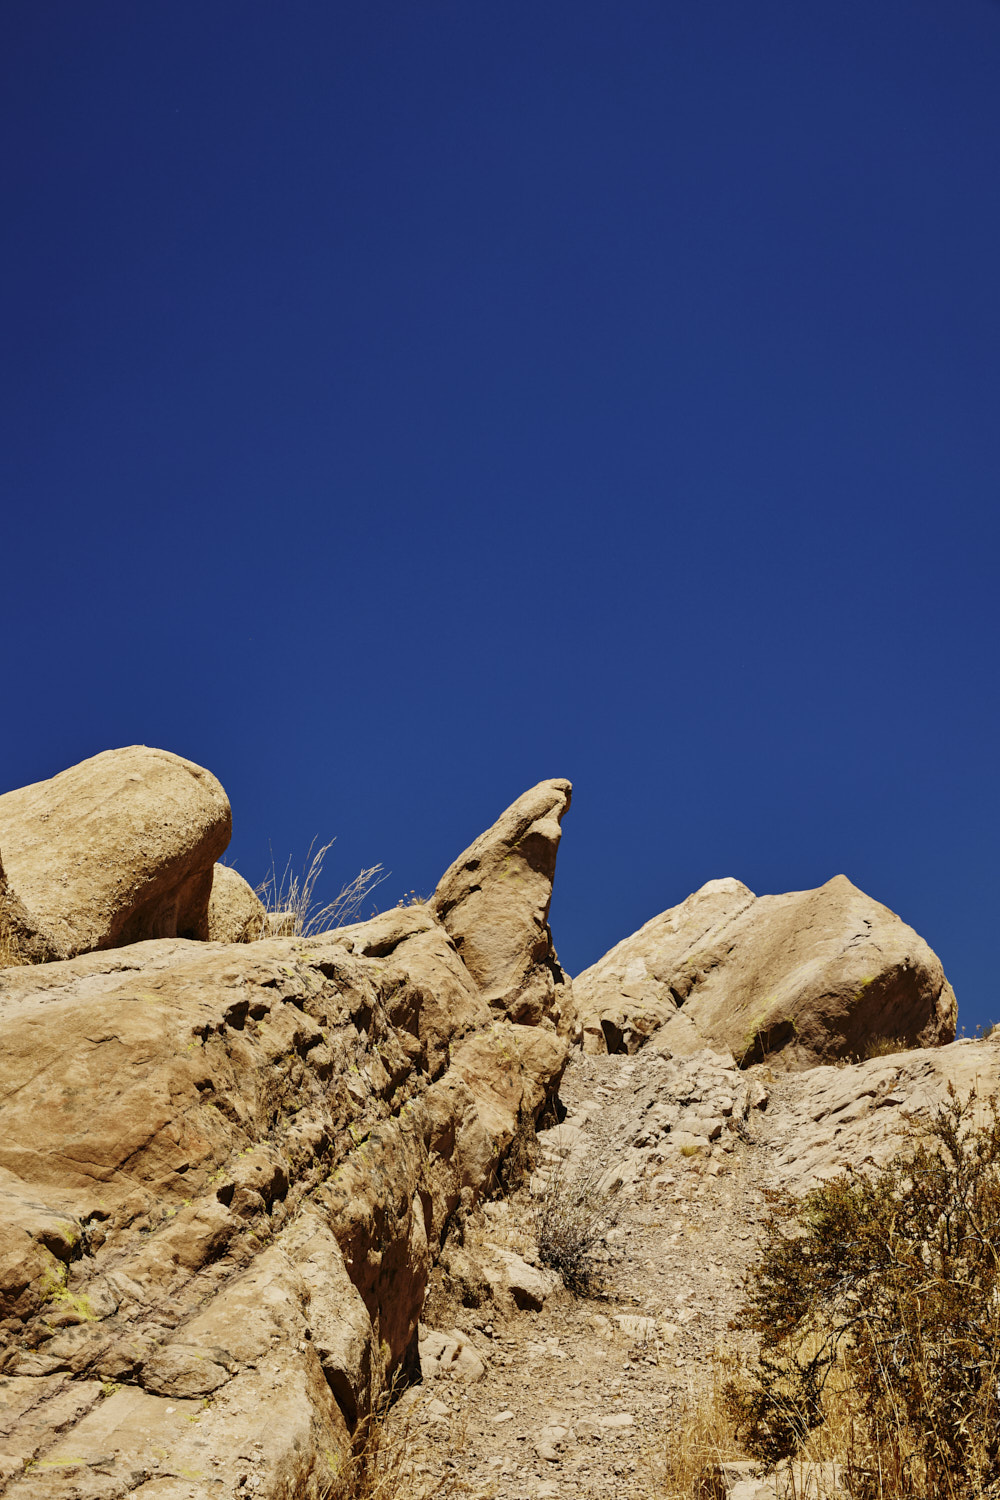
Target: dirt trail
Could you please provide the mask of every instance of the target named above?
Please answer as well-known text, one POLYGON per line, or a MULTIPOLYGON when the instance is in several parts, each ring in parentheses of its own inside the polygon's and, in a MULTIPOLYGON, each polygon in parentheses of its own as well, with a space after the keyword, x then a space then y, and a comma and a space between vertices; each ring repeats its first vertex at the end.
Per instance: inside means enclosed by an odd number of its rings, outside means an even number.
POLYGON ((473 1267, 506 1249, 538 1265, 533 1241, 538 1188, 546 1166, 571 1149, 564 1171, 604 1172, 615 1191, 619 1219, 602 1249, 604 1292, 600 1298, 577 1298, 558 1288, 537 1311, 517 1310, 496 1296, 477 1307, 461 1306, 462 1284, 444 1272, 432 1288, 426 1316, 436 1329, 460 1331, 483 1359, 458 1361, 436 1375, 434 1362, 424 1358, 424 1383, 405 1399, 395 1421, 410 1421, 432 1442, 426 1462, 431 1474, 455 1473, 475 1492, 502 1500, 544 1500, 649 1495, 649 1455, 697 1386, 710 1379, 713 1354, 738 1349, 729 1325, 740 1301, 741 1278, 754 1253, 763 1203, 761 1180, 766 1153, 759 1126, 762 1088, 712 1052, 680 1062, 648 1054, 574 1058, 560 1092, 566 1120, 558 1130, 541 1132, 545 1160, 530 1184, 478 1216, 466 1234, 465 1253, 473 1267))

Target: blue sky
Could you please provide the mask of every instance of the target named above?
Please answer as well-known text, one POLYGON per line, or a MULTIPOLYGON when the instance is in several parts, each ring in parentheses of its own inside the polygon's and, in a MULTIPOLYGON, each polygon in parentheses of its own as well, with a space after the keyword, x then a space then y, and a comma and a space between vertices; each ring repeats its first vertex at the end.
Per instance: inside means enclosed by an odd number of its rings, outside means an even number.
POLYGON ((555 941, 571 973, 710 877, 735 874, 760 893, 813 886, 841 871, 912 923, 942 956, 967 1027, 1000 1016, 993 949, 998 901, 997 511, 1000 435, 1000 6, 990 0, 716 0, 706 3, 268 3, 264 0, 46 0, 8 5, 1 25, 0 421, 6 729, 0 740, 0 787, 35 781, 106 747, 143 741, 193 757, 220 776, 234 805, 233 859, 249 878, 335 834, 323 895, 377 860, 393 871, 379 903, 431 889, 448 862, 525 787, 554 774, 574 780, 552 913, 555 941))

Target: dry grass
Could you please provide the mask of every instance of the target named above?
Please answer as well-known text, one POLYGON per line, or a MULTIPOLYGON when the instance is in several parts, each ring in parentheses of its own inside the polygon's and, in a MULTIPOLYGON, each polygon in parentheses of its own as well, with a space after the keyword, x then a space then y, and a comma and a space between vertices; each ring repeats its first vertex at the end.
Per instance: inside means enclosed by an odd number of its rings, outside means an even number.
POLYGON ((371 1416, 358 1425, 354 1451, 336 1477, 332 1500, 450 1500, 461 1495, 471 1500, 491 1500, 496 1487, 477 1485, 459 1475, 468 1458, 469 1438, 463 1417, 445 1425, 439 1421, 429 1425, 423 1420, 431 1394, 420 1387, 410 1397, 394 1406, 388 1393, 375 1406, 371 1416))
MULTIPOLYGON (((778 1466, 772 1478, 776 1495, 785 1500, 843 1500, 847 1497, 870 1496, 874 1500, 914 1500, 928 1492, 938 1500, 938 1492, 913 1487, 914 1474, 906 1461, 912 1450, 902 1429, 892 1450, 885 1444, 877 1455, 866 1450, 864 1410, 843 1371, 832 1379, 827 1394, 828 1417, 822 1426, 806 1434, 795 1458, 778 1466)), ((723 1500, 736 1479, 764 1473, 764 1466, 752 1462, 736 1439, 724 1389, 738 1369, 732 1356, 720 1354, 713 1359, 709 1379, 699 1386, 692 1385, 679 1410, 671 1416, 669 1428, 645 1455, 650 1500, 723 1500)), ((950 1489, 940 1490, 940 1500, 948 1500, 950 1489)))
POLYGON ((667 1419, 671 1425, 645 1457, 651 1491, 657 1500, 690 1500, 703 1492, 713 1470, 724 1463, 745 1458, 735 1442, 723 1399, 723 1377, 727 1370, 727 1361, 721 1357, 713 1363, 708 1382, 699 1386, 692 1385, 680 1408, 667 1419))
POLYGON ((335 840, 331 840, 317 850, 313 839, 307 855, 307 862, 301 874, 294 873, 290 857, 280 877, 273 859, 270 873, 255 890, 266 910, 269 919, 262 935, 310 936, 342 926, 358 919, 361 906, 371 892, 388 877, 379 864, 361 871, 331 902, 321 906, 315 904, 314 889, 322 873, 325 860, 335 840))
POLYGON ((886 1035, 876 1035, 869 1038, 862 1051, 860 1061, 868 1061, 880 1057, 893 1055, 910 1050, 913 1044, 905 1038, 886 1035))
POLYGON ((30 963, 30 959, 24 955, 14 935, 4 922, 0 922, 0 968, 20 966, 30 963))

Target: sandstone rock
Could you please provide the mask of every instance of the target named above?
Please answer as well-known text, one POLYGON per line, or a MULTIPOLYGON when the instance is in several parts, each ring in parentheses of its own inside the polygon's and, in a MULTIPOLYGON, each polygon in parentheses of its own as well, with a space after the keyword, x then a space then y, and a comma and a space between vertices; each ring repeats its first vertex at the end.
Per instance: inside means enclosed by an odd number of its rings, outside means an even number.
POLYGON ((214 863, 230 841, 231 811, 223 788, 208 771, 169 752, 134 746, 103 752, 46 781, 0 795, 0 914, 26 954, 35 959, 55 959, 159 937, 207 938, 214 863))
POLYGON ((300 1275, 307 1291, 308 1325, 325 1379, 351 1427, 368 1412, 372 1390, 372 1324, 363 1300, 350 1279, 333 1232, 318 1211, 308 1206, 281 1237, 281 1249, 300 1275))
POLYGON ((465 1249, 449 1245, 443 1249, 440 1259, 440 1265, 445 1273, 447 1290, 464 1307, 479 1308, 490 1301, 492 1293, 480 1259, 465 1249))
POLYGON ((575 1030, 570 987, 553 949, 548 917, 562 819, 570 804, 571 784, 563 779, 542 782, 518 799, 491 828, 477 838, 443 876, 429 904, 451 936, 462 959, 490 1006, 518 1022, 536 1024, 550 1017, 562 1033, 570 1034, 575 1030))
POLYGON ((171 938, 0 974, 0 1036, 5 1057, 0 1113, 0 1317, 6 1321, 0 1380, 32 1383, 32 1433, 7 1485, 14 1500, 110 1500, 185 1476, 204 1486, 206 1455, 217 1456, 210 1487, 237 1493, 242 1452, 262 1442, 255 1494, 266 1500, 292 1493, 318 1500, 372 1392, 398 1370, 416 1370, 418 1322, 428 1275, 453 1215, 486 1190, 521 1121, 537 1113, 565 1065, 568 1044, 550 1029, 494 1021, 436 918, 416 911, 392 951, 370 957, 337 935, 206 947, 171 938), (92 1393, 77 1409, 57 1404, 53 1374, 61 1387, 92 1393), (58 1488, 32 1461, 41 1452, 58 1467, 58 1488), (457 1017, 449 1018, 438 983, 455 988, 457 1017), (123 1381, 129 1384, 95 1405, 93 1390, 123 1381))
POLYGON ((506 1294, 512 1298, 515 1306, 523 1310, 540 1310, 546 1300, 559 1286, 559 1278, 551 1272, 532 1266, 516 1253, 492 1246, 491 1253, 492 1260, 484 1262, 484 1272, 496 1297, 501 1298, 506 1294))
POLYGON ((915 1047, 939 1046, 954 1037, 957 1008, 954 995, 931 948, 891 912, 839 875, 817 890, 757 898, 735 879, 713 881, 621 943, 575 981, 575 994, 588 1049, 633 1050, 651 1036, 654 1046, 668 1054, 686 1055, 705 1045, 728 1048, 743 1066, 769 1056, 794 1069, 861 1053, 874 1036, 902 1037, 915 1047))
POLYGON ((467 1336, 460 1329, 454 1328, 447 1332, 436 1330, 422 1330, 419 1342, 420 1367, 424 1378, 431 1379, 441 1376, 452 1376, 467 1382, 475 1382, 482 1379, 486 1371, 485 1361, 467 1336))
POLYGON ((776 1183, 799 1195, 821 1180, 866 1165, 879 1166, 908 1144, 920 1127, 946 1099, 951 1085, 963 1100, 974 1092, 983 1100, 1000 1088, 1000 1038, 976 1043, 957 1042, 934 1050, 913 1050, 846 1067, 818 1067, 795 1079, 783 1104, 782 1118, 771 1125, 781 1136, 771 1140, 770 1170, 776 1183))
POLYGON ((264 935, 268 916, 263 904, 250 886, 237 871, 228 866, 215 863, 208 912, 208 940, 226 943, 242 943, 254 941, 264 935))
POLYGON ((575 1445, 578 1437, 569 1423, 562 1422, 549 1422, 541 1428, 534 1441, 534 1446, 537 1456, 546 1462, 555 1463, 560 1461, 564 1450, 575 1445))
POLYGON ((448 933, 428 907, 420 904, 384 912, 366 922, 336 929, 336 940, 356 955, 381 961, 394 988, 391 1007, 394 1023, 419 1038, 422 1061, 428 1072, 436 1078, 446 1065, 449 1044, 467 1032, 490 1022, 491 1011, 457 952, 448 933))
MULTIPOLYGON (((586 1052, 634 1052, 665 1022, 676 1014, 683 997, 676 988, 676 974, 685 973, 690 955, 755 901, 754 894, 737 880, 712 880, 680 904, 648 922, 638 931, 614 947, 574 981, 574 994, 584 1033, 586 1052)), ((704 1046, 704 1039, 692 1032, 691 1052, 704 1046)))

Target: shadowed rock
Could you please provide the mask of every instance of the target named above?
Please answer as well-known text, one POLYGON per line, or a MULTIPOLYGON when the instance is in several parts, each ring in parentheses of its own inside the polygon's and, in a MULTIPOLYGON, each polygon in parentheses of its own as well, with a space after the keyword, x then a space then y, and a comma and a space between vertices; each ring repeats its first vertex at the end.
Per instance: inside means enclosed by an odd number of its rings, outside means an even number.
POLYGON ((267 923, 267 912, 262 902, 248 883, 234 868, 217 863, 214 868, 208 912, 208 937, 210 941, 229 943, 241 943, 255 940, 264 934, 267 923))

